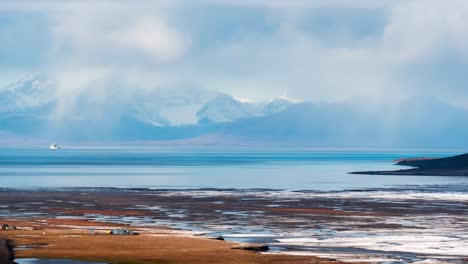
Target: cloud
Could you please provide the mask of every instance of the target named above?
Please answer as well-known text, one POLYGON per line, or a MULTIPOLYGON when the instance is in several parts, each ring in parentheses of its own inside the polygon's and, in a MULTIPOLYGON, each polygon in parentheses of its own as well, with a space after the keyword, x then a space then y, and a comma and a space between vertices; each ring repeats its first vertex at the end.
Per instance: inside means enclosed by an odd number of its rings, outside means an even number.
POLYGON ((383 0, 379 1, 369 0, 297 0, 293 1, 275 0, 245 0, 241 1, 233 0, 203 0, 200 2, 215 4, 219 4, 235 6, 252 7, 284 8, 301 8, 299 9, 308 8, 326 8, 330 7, 349 8, 379 8, 388 6, 400 0, 383 0))
POLYGON ((168 60, 180 57, 187 49, 189 42, 178 32, 169 27, 164 21, 147 18, 145 19, 141 19, 123 28, 112 33, 111 32, 110 40, 114 47, 125 50, 140 52, 144 55, 148 55, 157 60, 168 60))
POLYGON ((54 40, 54 47, 50 54, 56 59, 59 53, 58 60, 65 60, 69 58, 76 60, 82 60, 96 63, 135 62, 139 63, 143 62, 147 63, 153 61, 176 59, 182 55, 188 49, 190 42, 185 36, 167 22, 160 9, 156 9, 159 13, 153 12, 151 17, 142 10, 124 11, 106 10, 52 14, 55 24, 51 27, 54 40))
POLYGON ((402 60, 402 62, 423 61, 437 57, 446 52, 457 52, 465 53, 466 35, 468 28, 467 20, 463 18, 468 16, 468 3, 465 1, 460 1, 456 0, 447 2, 435 1, 431 0, 427 1, 415 0, 400 4, 392 8, 389 13, 389 21, 385 28, 381 41, 382 48, 386 55, 389 59, 402 60))
POLYGON ((389 95, 396 97, 399 92, 397 81, 397 76, 393 76, 392 66, 378 59, 376 51, 367 49, 367 44, 357 48, 337 47, 332 48, 323 44, 320 40, 301 31, 286 29, 275 32, 275 36, 267 36, 260 38, 253 36, 220 48, 210 56, 202 58, 215 68, 208 68, 209 76, 197 70, 195 74, 202 79, 211 81, 210 86, 218 87, 223 86, 231 93, 252 98, 259 99, 266 93, 272 96, 286 93, 293 97, 316 101, 332 101, 345 100, 351 98, 364 98, 381 99, 389 95))
POLYGON ((45 14, 50 22, 46 28, 50 35, 49 49, 44 51, 47 59, 42 68, 58 78, 64 91, 76 91, 79 82, 66 84, 82 78, 86 68, 89 73, 85 79, 120 78, 130 85, 130 89, 187 86, 202 87, 225 91, 239 97, 255 99, 269 99, 286 93, 291 97, 317 101, 358 100, 373 102, 424 94, 445 97, 448 101, 452 97, 468 97, 463 87, 464 77, 459 75, 467 68, 468 50, 468 2, 461 0, 444 1, 432 0, 352 0, 301 0, 293 1, 271 0, 253 0, 143 1, 136 3, 129 1, 62 1, 48 0, 40 1, 2 1, 0 12, 17 13, 28 12, 45 14))
POLYGON ((167 84, 168 75, 161 70, 183 58, 190 48, 190 39, 173 25, 167 16, 169 5, 156 3, 137 8, 122 9, 120 5, 115 6, 111 4, 108 9, 103 8, 89 9, 85 7, 72 10, 65 8, 61 10, 45 10, 51 21, 49 28, 51 36, 50 49, 46 51, 48 61, 43 69, 48 75, 57 80, 60 101, 56 113, 55 119, 59 119, 64 116, 70 111, 74 111, 76 98, 85 93, 89 100, 96 103, 104 102, 103 97, 113 98, 118 101, 131 97, 131 93, 141 89, 155 88, 161 83, 167 84), (127 89, 123 89, 124 83, 127 89))

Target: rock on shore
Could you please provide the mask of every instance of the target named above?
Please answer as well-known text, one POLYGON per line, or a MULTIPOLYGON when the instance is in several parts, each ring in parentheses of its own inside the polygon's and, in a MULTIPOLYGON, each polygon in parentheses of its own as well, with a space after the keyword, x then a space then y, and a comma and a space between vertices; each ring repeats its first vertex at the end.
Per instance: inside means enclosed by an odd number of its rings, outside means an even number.
POLYGON ((232 247, 232 249, 246 250, 248 251, 261 252, 265 252, 269 250, 269 248, 267 245, 257 244, 240 244, 242 245, 237 245, 232 247))
POLYGON ((13 244, 11 240, 0 238, 0 263, 3 264, 15 264, 14 260, 15 256, 14 258, 13 244))

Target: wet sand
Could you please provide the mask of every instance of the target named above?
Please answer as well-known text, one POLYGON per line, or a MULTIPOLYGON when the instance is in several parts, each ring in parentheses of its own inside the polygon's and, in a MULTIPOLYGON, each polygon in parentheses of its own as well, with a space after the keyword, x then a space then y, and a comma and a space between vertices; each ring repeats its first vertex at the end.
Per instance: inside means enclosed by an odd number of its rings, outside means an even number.
POLYGON ((468 196, 461 185, 445 187, 451 192, 443 193, 444 186, 424 189, 409 186, 404 188, 367 191, 359 190, 340 192, 286 191, 262 189, 239 190, 233 189, 162 190, 97 188, 86 188, 27 190, 0 190, 0 223, 10 223, 17 226, 36 227, 35 231, 2 231, 0 236, 14 240, 20 246, 28 246, 27 250, 17 250, 19 257, 66 258, 85 260, 122 262, 135 260, 139 263, 219 263, 227 258, 232 263, 328 263, 317 256, 345 261, 379 263, 415 263, 426 260, 442 260, 460 264, 467 257, 468 237, 468 196), (123 227, 139 232, 139 236, 121 237, 89 234, 89 229, 100 231, 108 230, 113 227, 123 227), (238 242, 267 244, 271 250, 263 254, 232 249, 238 242), (210 239, 221 235, 226 241, 210 239))
POLYGON ((328 261, 314 257, 277 255, 264 255, 253 252, 231 249, 237 244, 205 238, 192 236, 174 230, 159 228, 139 228, 140 235, 133 236, 114 236, 102 234, 91 234, 88 229, 92 228, 94 232, 108 230, 112 228, 133 228, 128 226, 89 221, 81 219, 62 219, 32 218, 28 220, 19 220, 15 221, 0 219, 1 223, 8 223, 20 227, 33 227, 37 230, 25 230, 1 231, 0 235, 14 241, 19 249, 16 253, 17 258, 70 259, 98 262, 127 263, 226 263, 225 260, 231 263, 341 263, 334 261, 328 261))

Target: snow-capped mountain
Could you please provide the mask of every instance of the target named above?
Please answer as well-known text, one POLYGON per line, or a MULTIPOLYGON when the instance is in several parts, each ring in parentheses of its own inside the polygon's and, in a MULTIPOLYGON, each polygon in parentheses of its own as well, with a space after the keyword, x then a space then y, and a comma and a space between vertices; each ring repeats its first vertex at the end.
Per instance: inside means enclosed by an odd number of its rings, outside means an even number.
POLYGON ((39 138, 66 138, 74 140, 142 140, 171 139, 196 137, 212 133, 221 126, 244 119, 263 117, 284 111, 295 104, 287 99, 276 99, 271 101, 257 102, 252 102, 235 98, 227 94, 211 90, 194 88, 136 89, 116 81, 98 81, 77 90, 69 91, 57 88, 57 82, 50 81, 40 73, 29 75, 14 83, 0 90, 0 132, 11 133, 24 136, 31 136, 39 138))
POLYGON ((20 80, 0 90, 0 113, 4 114, 23 113, 30 111, 35 111, 35 114, 41 108, 43 108, 52 103, 56 100, 56 95, 55 84, 47 79, 40 73, 34 73, 26 76, 20 80))
POLYGON ((272 100, 264 106, 263 111, 263 115, 268 115, 284 111, 292 105, 294 104, 294 102, 286 98, 280 97, 272 100))
POLYGON ((149 123, 156 126, 165 126, 188 125, 197 124, 198 121, 197 112, 206 102, 215 97, 220 93, 202 89, 175 89, 171 90, 167 89, 161 89, 139 94, 133 100, 135 101, 130 112, 137 119, 149 123))
POLYGON ((220 123, 231 122, 238 119, 256 116, 259 116, 260 112, 258 108, 261 108, 255 104, 247 102, 243 102, 230 96, 226 94, 221 94, 204 104, 201 108, 197 113, 199 123, 220 123))
POLYGON ((266 102, 252 102, 238 99, 226 94, 221 94, 204 104, 202 108, 196 113, 200 124, 209 123, 225 123, 232 122, 239 119, 265 116, 280 112, 285 110, 289 107, 294 104, 293 102, 284 98, 279 98, 266 102))
MULTIPOLYGON (((56 82, 48 80, 43 74, 37 73, 26 76, 16 82, 0 90, 0 120, 10 119, 2 123, 11 125, 15 123, 14 119, 20 117, 28 117, 21 126, 24 130, 36 128, 28 127, 28 123, 39 123, 44 122, 36 119, 50 119, 55 128, 77 126, 78 122, 99 124, 99 129, 113 127, 124 117, 128 120, 132 120, 156 127, 160 127, 232 122, 239 119, 265 116, 286 110, 293 103, 286 99, 277 99, 267 102, 252 102, 238 99, 224 93, 205 89, 195 88, 134 89, 117 82, 96 82, 71 93, 62 90, 61 97, 58 97, 58 89, 56 82)), ((51 124, 44 124, 41 126, 46 127, 51 124)))
POLYGON ((467 147, 468 143, 463 140, 468 131, 468 110, 429 98, 412 98, 384 108, 370 110, 356 102, 314 103, 308 102, 296 102, 287 98, 279 98, 264 102, 250 102, 219 92, 201 89, 152 89, 136 90, 114 81, 109 85, 98 83, 93 84, 65 97, 58 97, 55 83, 47 80, 42 74, 32 74, 0 90, 0 138, 0 142, 18 142, 26 140, 43 140, 48 141, 67 140, 74 142, 168 141, 183 144, 245 144, 274 144, 302 146, 370 147, 467 147))

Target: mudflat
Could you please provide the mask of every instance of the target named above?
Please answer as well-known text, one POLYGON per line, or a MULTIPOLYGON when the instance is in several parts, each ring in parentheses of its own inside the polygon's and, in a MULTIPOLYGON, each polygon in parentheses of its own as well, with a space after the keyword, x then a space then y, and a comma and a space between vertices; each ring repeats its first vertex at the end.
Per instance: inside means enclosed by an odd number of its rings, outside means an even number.
POLYGON ((271 189, 142 189, 89 188, 37 189, 24 190, 0 189, 0 223, 15 226, 21 230, 0 231, 0 236, 15 241, 17 256, 21 258, 70 259, 98 262, 127 263, 338 263, 348 262, 398 263, 416 263, 420 261, 438 261, 458 263, 466 258, 467 236, 468 194, 463 186, 403 186, 383 189, 328 192, 275 190, 271 189), (108 234, 110 229, 127 229, 140 234, 135 236, 117 236, 108 234), (258 245, 269 246, 268 252, 253 252, 244 249, 263 250, 258 245), (248 246, 244 243, 254 243, 258 246, 248 246), (221 236, 225 241, 213 239, 221 236), (422 244, 420 237, 425 237, 422 244))
POLYGON ((29 220, 14 220, 0 219, 1 223, 6 223, 27 229, 34 228, 34 230, 24 230, 2 231, 1 236, 13 240, 20 250, 16 251, 16 258, 72 259, 87 261, 121 263, 254 263, 342 263, 340 262, 307 256, 291 256, 276 254, 264 254, 231 248, 238 244, 222 241, 192 236, 171 229, 139 227, 140 235, 128 236, 109 235, 99 232, 116 228, 132 228, 125 225, 120 225, 101 222, 96 222, 80 219, 59 219, 33 218, 29 220), (90 233, 91 228, 95 234, 90 233))

